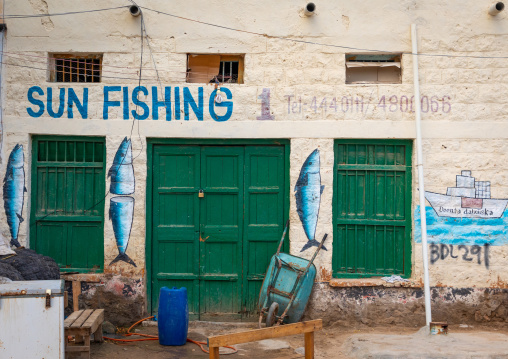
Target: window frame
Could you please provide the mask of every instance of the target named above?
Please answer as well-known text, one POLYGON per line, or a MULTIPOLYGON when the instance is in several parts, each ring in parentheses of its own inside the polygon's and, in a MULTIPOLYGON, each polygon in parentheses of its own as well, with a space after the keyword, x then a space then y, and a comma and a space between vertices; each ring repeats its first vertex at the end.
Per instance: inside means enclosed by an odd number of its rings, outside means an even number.
MULTIPOLYGON (((190 69, 189 60, 191 56, 219 56, 219 64, 222 62, 238 62, 238 78, 237 82, 218 82, 221 86, 225 85, 236 84, 244 84, 244 74, 245 54, 221 54, 199 53, 187 53, 186 70, 186 74, 185 83, 196 83, 209 84, 212 78, 209 79, 208 82, 189 82, 189 79, 192 72, 188 70, 190 69)), ((219 66, 219 72, 220 70, 220 64, 219 66)))
POLYGON ((394 274, 399 275, 404 278, 410 278, 412 271, 412 237, 413 227, 412 204, 413 189, 412 174, 413 144, 413 140, 401 139, 371 139, 334 139, 334 146, 333 185, 332 213, 333 236, 335 244, 338 238, 338 172, 339 168, 338 161, 338 146, 343 144, 372 145, 404 145, 406 149, 405 151, 406 173, 406 195, 404 204, 405 208, 405 228, 407 229, 404 240, 403 261, 403 273, 381 273, 377 274, 367 273, 346 273, 338 271, 339 263, 338 264, 339 248, 338 244, 333 246, 332 257, 332 278, 374 278, 394 274))
MULTIPOLYGON (((87 84, 102 83, 103 73, 103 53, 48 53, 48 61, 47 82, 50 82, 60 84, 87 84), (56 61, 61 59, 68 59, 70 60, 77 59, 78 61, 91 59, 95 60, 99 59, 99 81, 57 81, 57 76, 56 61)), ((96 70, 92 70, 92 72, 96 70)))
POLYGON ((402 62, 402 53, 400 52, 386 53, 346 53, 344 58, 345 60, 345 85, 378 85, 382 84, 393 85, 402 84, 403 71, 402 62), (384 64, 393 64, 393 67, 397 67, 399 69, 398 80, 396 81, 365 81, 354 81, 352 82, 348 80, 348 69, 351 68, 347 65, 350 63, 360 63, 364 65, 356 68, 366 67, 371 68, 376 68, 379 74, 379 68, 388 67, 384 64), (366 59, 363 61, 352 60, 347 59, 352 57, 371 57, 372 59, 366 59), (388 61, 381 59, 377 61, 374 59, 377 57, 391 57, 396 61, 388 61))

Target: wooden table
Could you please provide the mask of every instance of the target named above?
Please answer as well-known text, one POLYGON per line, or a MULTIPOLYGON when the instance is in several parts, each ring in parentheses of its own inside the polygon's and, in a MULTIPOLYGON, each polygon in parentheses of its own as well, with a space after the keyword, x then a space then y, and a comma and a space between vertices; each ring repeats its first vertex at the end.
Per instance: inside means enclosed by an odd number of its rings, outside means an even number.
POLYGON ((65 335, 65 346, 66 358, 76 354, 76 357, 90 358, 90 336, 94 333, 94 341, 103 342, 102 329, 102 324, 104 320, 104 309, 88 309, 84 310, 75 311, 64 321, 65 335), (75 336, 75 340, 74 344, 68 343, 68 336, 75 336))

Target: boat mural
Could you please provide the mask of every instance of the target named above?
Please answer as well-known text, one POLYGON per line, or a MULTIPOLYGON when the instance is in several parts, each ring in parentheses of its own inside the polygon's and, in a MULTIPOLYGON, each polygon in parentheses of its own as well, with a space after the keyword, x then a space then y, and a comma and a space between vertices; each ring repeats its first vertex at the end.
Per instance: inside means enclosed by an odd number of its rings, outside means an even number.
POLYGON ((132 153, 132 145, 131 140, 125 137, 119 147, 115 155, 113 163, 108 172, 108 177, 111 177, 110 190, 111 194, 126 195, 134 194, 135 189, 135 182, 132 153))
MULTIPOLYGON (((320 168, 320 155, 317 148, 308 156, 301 169, 300 174, 294 189, 296 201, 297 211, 308 240, 301 250, 302 252, 313 246, 318 247, 320 243, 315 239, 315 235, 319 214, 321 196, 325 187, 321 185, 320 168)), ((328 250, 323 245, 323 250, 328 250)))
POLYGON ((134 198, 127 196, 119 196, 111 198, 110 203, 109 217, 112 222, 114 233, 119 254, 110 264, 111 265, 119 261, 123 261, 136 267, 135 263, 126 253, 130 237, 132 226, 134 210, 134 198))
POLYGON ((464 218, 480 218, 484 219, 495 218, 501 218, 508 204, 508 199, 495 199, 491 198, 491 185, 490 181, 476 181, 469 170, 463 170, 461 174, 456 176, 456 186, 447 188, 446 194, 442 194, 425 191, 425 197, 439 217, 464 218))
POLYGON ((3 183, 3 197, 5 213, 11 236, 10 244, 16 247, 20 247, 20 244, 18 240, 19 229, 21 224, 24 220, 22 216, 24 201, 24 195, 27 190, 25 186, 24 155, 23 145, 17 144, 11 152, 8 159, 6 172, 3 183))

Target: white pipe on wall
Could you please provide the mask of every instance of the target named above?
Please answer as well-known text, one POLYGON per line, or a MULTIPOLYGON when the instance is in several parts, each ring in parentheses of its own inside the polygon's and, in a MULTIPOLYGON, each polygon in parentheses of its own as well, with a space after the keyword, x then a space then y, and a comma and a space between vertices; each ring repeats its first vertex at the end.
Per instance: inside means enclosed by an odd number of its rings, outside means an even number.
POLYGON ((422 247, 424 274, 424 289, 425 303, 426 325, 429 326, 432 320, 431 311, 429 276, 428 257, 427 231, 426 224, 425 197, 423 167, 422 141, 421 130, 421 109, 419 81, 417 37, 416 28, 416 24, 412 24, 411 27, 412 51, 413 66, 414 88, 414 94, 416 109, 415 113, 416 115, 416 136, 417 158, 418 180, 421 227, 422 247))
POLYGON ((504 3, 502 2, 497 2, 493 4, 492 4, 488 11, 489 15, 494 16, 500 13, 504 8, 504 3))

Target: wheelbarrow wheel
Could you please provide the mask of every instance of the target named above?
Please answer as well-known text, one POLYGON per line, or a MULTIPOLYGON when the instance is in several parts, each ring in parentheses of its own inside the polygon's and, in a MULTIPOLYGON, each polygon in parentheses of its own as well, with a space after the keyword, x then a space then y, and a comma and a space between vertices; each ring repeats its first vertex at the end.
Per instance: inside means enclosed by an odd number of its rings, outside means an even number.
POLYGON ((276 317, 278 313, 279 305, 277 302, 273 302, 270 307, 267 314, 266 321, 266 327, 270 327, 274 325, 277 319, 276 317))

